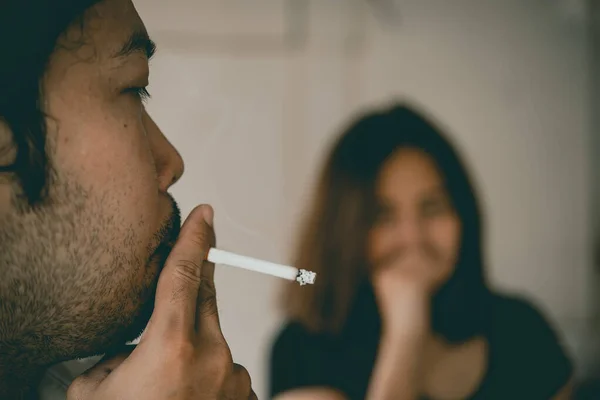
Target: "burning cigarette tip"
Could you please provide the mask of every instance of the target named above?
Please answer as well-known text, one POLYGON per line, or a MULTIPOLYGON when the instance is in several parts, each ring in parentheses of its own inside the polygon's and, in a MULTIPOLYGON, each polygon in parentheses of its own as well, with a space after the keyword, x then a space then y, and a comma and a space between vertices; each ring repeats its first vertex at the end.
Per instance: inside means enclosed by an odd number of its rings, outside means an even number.
POLYGON ((311 271, 308 271, 304 269, 300 269, 297 276, 296 281, 302 286, 309 284, 314 284, 316 279, 316 273, 311 271))

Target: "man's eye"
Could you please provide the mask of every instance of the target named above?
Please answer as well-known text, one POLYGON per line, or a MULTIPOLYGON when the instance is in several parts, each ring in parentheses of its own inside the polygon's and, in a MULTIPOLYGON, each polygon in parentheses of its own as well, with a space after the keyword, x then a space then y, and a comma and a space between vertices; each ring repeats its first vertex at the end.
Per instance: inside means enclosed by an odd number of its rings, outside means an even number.
POLYGON ((132 87, 125 90, 126 93, 130 93, 134 95, 139 98, 142 102, 146 102, 151 96, 146 87, 132 87))

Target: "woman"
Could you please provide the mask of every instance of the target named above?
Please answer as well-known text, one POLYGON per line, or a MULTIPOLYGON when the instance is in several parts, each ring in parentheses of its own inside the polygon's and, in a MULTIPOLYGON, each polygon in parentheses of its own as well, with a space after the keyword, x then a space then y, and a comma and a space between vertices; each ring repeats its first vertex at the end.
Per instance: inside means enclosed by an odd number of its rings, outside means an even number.
POLYGON ((572 368, 553 330, 539 312, 526 301, 492 292, 486 284, 483 268, 481 218, 473 188, 459 156, 438 128, 410 108, 398 106, 388 111, 367 115, 350 127, 334 146, 323 171, 313 205, 297 251, 296 266, 318 272, 317 283, 311 287, 288 286, 284 303, 289 321, 274 343, 271 361, 271 395, 279 400, 396 399, 529 399, 566 399, 570 396, 572 368))

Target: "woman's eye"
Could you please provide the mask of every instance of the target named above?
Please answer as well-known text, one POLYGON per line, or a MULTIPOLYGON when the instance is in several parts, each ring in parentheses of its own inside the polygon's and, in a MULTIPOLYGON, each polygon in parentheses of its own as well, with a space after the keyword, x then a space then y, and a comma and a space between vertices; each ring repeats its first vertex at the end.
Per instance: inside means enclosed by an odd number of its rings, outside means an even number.
POLYGON ((146 102, 151 96, 146 87, 132 87, 125 90, 126 93, 130 93, 139 98, 142 102, 146 102))
POLYGON ((447 213, 451 208, 449 203, 445 201, 441 200, 434 201, 428 201, 422 204, 421 210, 422 214, 426 217, 431 217, 447 213))

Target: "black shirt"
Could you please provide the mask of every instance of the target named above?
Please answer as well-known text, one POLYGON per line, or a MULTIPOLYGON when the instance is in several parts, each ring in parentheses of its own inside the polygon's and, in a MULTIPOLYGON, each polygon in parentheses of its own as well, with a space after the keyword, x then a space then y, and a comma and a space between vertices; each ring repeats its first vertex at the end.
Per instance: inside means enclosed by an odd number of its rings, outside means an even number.
MULTIPOLYGON (((497 295, 493 295, 491 311, 493 315, 487 338, 489 349, 488 368, 478 390, 469 399, 474 400, 514 399, 545 400, 552 398, 568 381, 572 373, 572 365, 562 348, 556 334, 542 315, 529 302, 497 295)), ((278 335, 272 350, 270 372, 271 398, 288 390, 306 387, 325 387, 339 390, 350 400, 365 399, 371 374, 376 361, 377 343, 344 343, 343 339, 311 334, 297 323, 288 323, 278 335)))

